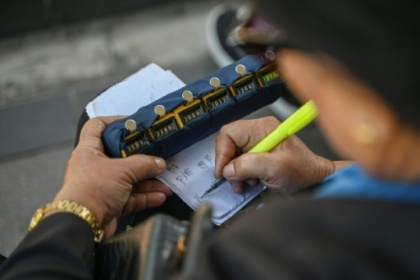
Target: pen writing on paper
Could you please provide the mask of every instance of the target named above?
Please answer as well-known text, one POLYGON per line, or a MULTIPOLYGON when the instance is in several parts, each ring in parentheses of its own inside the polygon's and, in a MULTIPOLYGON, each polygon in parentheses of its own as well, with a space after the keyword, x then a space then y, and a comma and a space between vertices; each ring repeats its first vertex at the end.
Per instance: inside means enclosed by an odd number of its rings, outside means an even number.
POLYGON ((215 145, 216 135, 215 133, 174 156, 166 160, 166 170, 157 177, 167 185, 185 201, 190 207, 194 209, 204 202, 210 203, 214 206, 213 221, 219 225, 238 211, 245 204, 261 192, 265 188, 262 186, 248 189, 244 194, 237 194, 226 184, 222 184, 222 189, 210 192, 202 198, 203 194, 214 184, 216 180, 213 175, 215 162, 215 145))
POLYGON ((200 198, 202 198, 210 193, 214 190, 216 189, 225 182, 226 182, 226 179, 224 178, 217 180, 204 192, 200 198))

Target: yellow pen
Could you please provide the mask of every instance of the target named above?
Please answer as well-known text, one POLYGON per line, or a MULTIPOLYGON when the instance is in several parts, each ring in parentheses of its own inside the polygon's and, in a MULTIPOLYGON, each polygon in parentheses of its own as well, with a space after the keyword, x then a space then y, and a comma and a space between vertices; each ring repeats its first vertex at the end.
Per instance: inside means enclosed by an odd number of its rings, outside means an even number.
POLYGON ((296 133, 300 130, 306 126, 315 119, 318 113, 315 105, 312 101, 308 101, 294 113, 277 127, 275 130, 268 135, 248 152, 251 153, 263 153, 271 151, 271 150, 289 136, 296 133))
MULTIPOLYGON (((302 129, 315 119, 318 113, 317 109, 313 101, 308 101, 288 118, 283 122, 272 132, 268 135, 248 152, 251 153, 265 153, 270 151, 276 146, 289 136, 296 133, 302 129)), ((218 180, 209 188, 208 188, 200 198, 202 198, 211 192, 219 187, 227 179, 223 178, 218 180)))

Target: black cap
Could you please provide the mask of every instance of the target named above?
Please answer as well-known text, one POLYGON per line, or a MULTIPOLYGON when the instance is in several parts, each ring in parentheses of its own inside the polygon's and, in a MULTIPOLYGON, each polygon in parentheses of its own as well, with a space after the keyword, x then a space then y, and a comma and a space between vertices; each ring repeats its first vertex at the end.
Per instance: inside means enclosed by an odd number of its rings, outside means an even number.
POLYGON ((309 0, 257 0, 257 6, 263 16, 272 24, 286 33, 293 44, 306 50, 326 53, 338 60, 354 75, 363 81, 377 92, 396 112, 402 119, 420 129, 420 61, 420 11, 417 1, 413 0, 321 0, 317 1, 309 0))

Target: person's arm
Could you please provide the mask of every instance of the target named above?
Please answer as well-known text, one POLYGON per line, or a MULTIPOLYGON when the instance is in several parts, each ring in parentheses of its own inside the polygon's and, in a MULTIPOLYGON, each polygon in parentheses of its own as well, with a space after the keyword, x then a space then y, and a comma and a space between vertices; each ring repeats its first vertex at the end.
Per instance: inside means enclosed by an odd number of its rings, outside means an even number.
POLYGON ((29 279, 34 280, 38 279, 42 280, 47 279, 94 279, 94 250, 93 233, 91 227, 82 219, 70 213, 57 213, 46 218, 32 231, 28 233, 24 239, 8 259, 0 268, 0 279, 29 279))
MULTIPOLYGON (((164 160, 153 156, 141 155, 133 155, 128 158, 110 159, 105 154, 101 139, 102 132, 109 123, 117 119, 116 117, 90 119, 82 129, 79 143, 73 152, 67 167, 63 185, 53 202, 68 200, 84 207, 94 216, 99 227, 104 230, 106 238, 112 236, 115 231, 117 218, 127 213, 161 205, 172 192, 161 182, 151 179, 163 171, 166 165, 164 160)), ((47 212, 41 220, 0 268, 0 279, 89 279, 93 277, 94 261, 94 237, 92 228, 88 222, 74 214, 66 212, 68 210, 55 210, 47 212)))
POLYGON ((237 121, 222 127, 217 138, 216 151, 215 177, 218 178, 224 177, 230 181, 236 192, 242 192, 246 183, 255 184, 260 180, 269 188, 283 190, 298 190, 315 184, 319 182, 336 171, 351 163, 350 161, 333 162, 327 159, 314 154, 299 138, 293 135, 289 137, 282 142, 269 153, 246 153, 279 125, 279 121, 273 117, 266 117, 261 119, 249 120, 243 120, 237 121))

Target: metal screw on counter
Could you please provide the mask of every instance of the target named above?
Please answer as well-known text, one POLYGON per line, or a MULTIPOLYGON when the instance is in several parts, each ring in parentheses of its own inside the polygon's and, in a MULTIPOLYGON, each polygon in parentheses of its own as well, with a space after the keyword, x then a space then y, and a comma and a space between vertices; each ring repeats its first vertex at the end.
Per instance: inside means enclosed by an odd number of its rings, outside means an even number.
POLYGON ((216 77, 212 77, 210 80, 210 85, 214 87, 216 89, 218 89, 220 86, 220 80, 216 77))
POLYGON ((131 132, 132 132, 136 131, 137 127, 137 126, 136 122, 132 119, 128 119, 125 123, 125 128, 131 132))
POLYGON ((244 65, 240 64, 236 66, 235 69, 235 70, 239 75, 244 76, 246 73, 246 67, 244 65))
POLYGON ((162 105, 156 105, 154 109, 154 112, 161 118, 165 116, 166 112, 166 110, 164 106, 162 105))
POLYGON ((182 97, 187 103, 186 105, 190 104, 193 100, 193 93, 191 91, 187 90, 182 93, 182 97))
POLYGON ((271 61, 274 61, 276 57, 275 53, 272 51, 270 50, 265 52, 265 57, 271 61))

